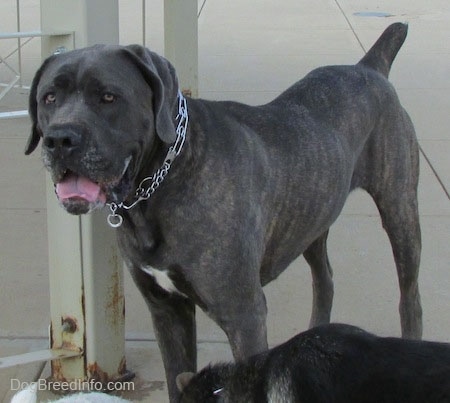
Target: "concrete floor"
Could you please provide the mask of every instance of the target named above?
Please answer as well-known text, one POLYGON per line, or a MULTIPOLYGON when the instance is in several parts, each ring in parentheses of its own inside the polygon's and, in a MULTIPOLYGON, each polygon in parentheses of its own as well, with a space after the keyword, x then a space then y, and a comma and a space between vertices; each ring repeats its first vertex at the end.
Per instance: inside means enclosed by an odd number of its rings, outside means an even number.
MULTIPOLYGON (((450 342, 450 199, 450 138, 448 130, 450 126, 450 5, 447 0, 416 1, 358 0, 284 0, 229 0, 225 1, 201 0, 199 4, 199 74, 200 96, 211 99, 229 99, 255 104, 267 102, 313 68, 324 64, 351 64, 357 62, 390 22, 403 21, 409 22, 409 35, 393 66, 391 78, 415 125, 422 150, 419 196, 423 243, 420 283, 424 315, 424 338, 450 342), (387 12, 389 17, 370 16, 372 12, 387 12)), ((0 307, 0 357, 46 347, 49 311, 44 173, 38 154, 25 158, 23 151, 29 128, 28 118, 0 121, 0 307)), ((351 194, 342 214, 332 228, 329 240, 330 259, 334 269, 335 297, 332 320, 354 324, 381 335, 400 335, 397 307, 399 295, 392 253, 373 202, 362 191, 351 194)), ((150 317, 139 294, 126 273, 125 283, 127 314, 127 366, 136 373, 135 392, 123 394, 131 401, 167 402, 162 364, 154 338, 150 317)), ((308 266, 300 257, 278 280, 267 287, 269 341, 272 346, 307 328, 311 306, 311 281, 308 266)), ((207 318, 199 312, 199 365, 231 357, 224 333, 207 318)), ((10 380, 14 378, 29 382, 45 376, 49 368, 34 364, 0 371, 0 399, 10 402, 10 380)), ((121 0, 121 44, 140 42, 140 7, 121 0)), ((147 5, 148 33, 147 43, 160 54, 163 46, 162 0, 153 0, 147 5)), ((38 0, 23 0, 22 4, 23 30, 38 29, 38 0)), ((26 47, 24 76, 28 84, 39 63, 39 42, 35 40, 26 47)), ((15 90, 0 102, 0 112, 26 108, 27 91, 15 90)), ((13 31, 14 0, 0 4, 0 30, 13 31)), ((14 42, 0 42, 0 55, 14 47, 14 42)), ((0 64, 0 79, 5 74, 0 64)))

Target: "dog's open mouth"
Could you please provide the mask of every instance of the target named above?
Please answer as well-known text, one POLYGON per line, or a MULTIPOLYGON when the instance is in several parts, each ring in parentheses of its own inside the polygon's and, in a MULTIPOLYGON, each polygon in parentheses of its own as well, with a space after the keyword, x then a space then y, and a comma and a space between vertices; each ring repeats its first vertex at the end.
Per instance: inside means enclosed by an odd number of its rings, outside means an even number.
POLYGON ((68 213, 79 215, 104 207, 108 201, 117 201, 118 198, 125 197, 129 190, 130 186, 130 179, 128 174, 128 169, 131 157, 126 159, 124 168, 120 176, 109 180, 105 182, 97 182, 87 177, 72 171, 68 170, 60 181, 55 186, 56 195, 62 205, 68 213))
POLYGON ((106 195, 100 186, 100 185, 83 176, 71 172, 65 175, 63 180, 56 185, 56 193, 60 201, 69 212, 75 214, 83 214, 96 208, 103 207, 106 202, 106 195))

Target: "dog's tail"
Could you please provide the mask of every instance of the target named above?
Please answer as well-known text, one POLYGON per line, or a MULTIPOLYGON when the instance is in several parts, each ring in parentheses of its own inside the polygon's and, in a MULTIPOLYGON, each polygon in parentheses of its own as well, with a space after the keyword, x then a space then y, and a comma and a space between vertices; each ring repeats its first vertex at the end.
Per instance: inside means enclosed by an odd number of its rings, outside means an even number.
POLYGON ((394 23, 387 28, 358 64, 371 68, 381 73, 386 77, 388 77, 392 64, 398 52, 406 39, 408 29, 408 25, 403 23, 394 23))

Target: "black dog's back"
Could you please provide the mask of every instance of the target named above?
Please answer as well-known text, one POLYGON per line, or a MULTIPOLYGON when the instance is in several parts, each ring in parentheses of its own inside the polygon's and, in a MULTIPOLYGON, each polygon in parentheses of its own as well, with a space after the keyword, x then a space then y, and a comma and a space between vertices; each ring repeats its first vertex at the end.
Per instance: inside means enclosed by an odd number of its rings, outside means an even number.
POLYGON ((322 332, 324 339, 323 345, 328 345, 328 355, 333 353, 333 339, 341 351, 333 362, 332 373, 336 380, 332 388, 335 394, 334 402, 364 402, 368 403, 393 402, 425 403, 450 402, 450 345, 445 343, 409 340, 397 338, 383 338, 346 325, 332 325, 317 329, 317 334, 322 332), (331 333, 328 339, 327 332, 331 333))
POLYGON ((243 364, 221 364, 205 368, 191 380, 183 390, 181 402, 256 402, 361 403, 435 403, 450 402, 450 344, 378 337, 353 326, 334 324, 317 327, 300 334, 283 344, 265 353, 253 357, 243 364))

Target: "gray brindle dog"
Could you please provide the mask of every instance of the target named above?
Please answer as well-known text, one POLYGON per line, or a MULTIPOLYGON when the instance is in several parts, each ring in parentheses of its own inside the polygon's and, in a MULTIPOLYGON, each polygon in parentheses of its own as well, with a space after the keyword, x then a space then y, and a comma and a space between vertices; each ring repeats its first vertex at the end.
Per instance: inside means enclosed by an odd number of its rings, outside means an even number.
POLYGON ((420 338, 422 332, 418 274, 421 245, 417 201, 419 163, 418 146, 413 126, 387 77, 392 63, 406 36, 407 26, 398 23, 390 26, 360 62, 353 66, 330 66, 316 69, 268 104, 259 106, 184 98, 179 92, 175 70, 167 60, 140 46, 95 46, 52 56, 43 63, 32 83, 29 108, 33 128, 25 153, 32 153, 42 137, 42 160, 52 176, 60 203, 71 214, 82 214, 107 205, 112 210, 108 221, 116 228, 121 252, 150 309, 165 368, 171 402, 177 400, 176 375, 186 371, 196 372, 195 304, 200 307, 226 332, 236 361, 267 349, 266 319, 267 309, 262 287, 275 278, 302 253, 311 267, 313 282, 313 306, 310 326, 329 322, 333 295, 332 271, 328 260, 326 243, 329 229, 340 213, 348 195, 355 188, 365 189, 374 199, 391 242, 399 278, 402 336, 408 338, 420 338))

